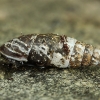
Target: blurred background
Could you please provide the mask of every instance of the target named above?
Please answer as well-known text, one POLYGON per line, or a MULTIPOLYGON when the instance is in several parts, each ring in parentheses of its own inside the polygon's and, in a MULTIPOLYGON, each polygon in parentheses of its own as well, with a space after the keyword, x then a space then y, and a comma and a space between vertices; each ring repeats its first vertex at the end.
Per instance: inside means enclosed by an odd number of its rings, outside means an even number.
MULTIPOLYGON (((73 37, 81 41, 92 44, 95 46, 100 46, 100 0, 0 0, 0 45, 11 39, 12 39, 23 34, 42 33, 46 33, 65 34, 68 36, 73 37)), ((41 71, 35 70, 27 71, 16 73, 18 72, 12 74, 11 78, 13 79, 9 80, 5 79, 6 80, 0 80, 0 100, 100 100, 100 66, 96 67, 95 66, 89 68, 89 67, 81 69, 52 69, 44 71, 40 70, 41 71), (30 72, 32 72, 32 75, 30 75, 30 72)))
POLYGON ((79 40, 96 45, 98 45, 100 41, 99 37, 100 31, 100 1, 98 0, 0 0, 0 44, 2 44, 6 41, 22 34, 41 33, 52 33, 65 34, 68 36, 74 37, 79 40))

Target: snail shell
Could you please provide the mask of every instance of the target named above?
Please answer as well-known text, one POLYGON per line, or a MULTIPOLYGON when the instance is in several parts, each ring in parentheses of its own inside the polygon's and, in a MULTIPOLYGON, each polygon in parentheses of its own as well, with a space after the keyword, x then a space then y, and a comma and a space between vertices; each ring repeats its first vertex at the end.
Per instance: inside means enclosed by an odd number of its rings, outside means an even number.
POLYGON ((60 68, 74 67, 75 68, 83 66, 98 65, 100 62, 100 49, 94 48, 92 45, 86 44, 82 42, 76 40, 76 39, 69 37, 65 36, 65 35, 63 36, 55 34, 32 34, 28 35, 23 35, 17 38, 15 38, 7 42, 0 47, 0 59, 2 65, 5 65, 6 61, 9 63, 11 63, 16 66, 18 63, 18 66, 24 65, 24 64, 28 63, 28 64, 47 67, 48 66, 54 66, 60 68), (2 57, 3 59, 2 61, 1 59, 2 57))

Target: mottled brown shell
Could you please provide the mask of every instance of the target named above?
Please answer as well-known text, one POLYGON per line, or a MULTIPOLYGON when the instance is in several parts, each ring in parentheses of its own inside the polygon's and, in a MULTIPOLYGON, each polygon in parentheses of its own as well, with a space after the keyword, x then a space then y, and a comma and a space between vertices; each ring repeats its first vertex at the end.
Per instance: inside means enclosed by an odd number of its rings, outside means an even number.
MULTIPOLYGON (((65 35, 63 36, 55 34, 32 34, 28 35, 23 35, 17 38, 11 40, 7 42, 0 47, 0 55, 1 55, 9 62, 16 65, 16 61, 17 62, 19 66, 28 63, 32 65, 43 66, 41 67, 53 66, 61 68, 73 67, 75 68, 83 66, 96 65, 98 65, 100 62, 100 50, 98 49, 93 47, 92 45, 86 44, 82 42, 76 40, 76 39, 69 37, 65 36, 65 35)), ((0 61, 3 63, 1 60, 0 61)))

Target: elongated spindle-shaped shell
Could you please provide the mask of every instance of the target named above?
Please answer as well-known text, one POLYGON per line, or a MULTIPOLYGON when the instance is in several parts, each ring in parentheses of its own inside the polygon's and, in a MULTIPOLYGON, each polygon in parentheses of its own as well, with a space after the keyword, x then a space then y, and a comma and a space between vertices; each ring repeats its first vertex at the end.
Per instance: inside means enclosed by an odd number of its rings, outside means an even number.
POLYGON ((29 35, 23 35, 17 38, 11 40, 7 42, 0 47, 0 53, 4 58, 8 59, 9 62, 15 64, 16 66, 16 62, 20 64, 18 65, 22 65, 27 63, 33 65, 42 66, 46 67, 49 66, 53 66, 61 68, 74 67, 76 68, 77 67, 93 65, 98 65, 100 62, 100 49, 95 48, 91 45, 78 41, 76 39, 69 37, 65 36, 65 35, 63 36, 55 34, 31 34, 29 35))

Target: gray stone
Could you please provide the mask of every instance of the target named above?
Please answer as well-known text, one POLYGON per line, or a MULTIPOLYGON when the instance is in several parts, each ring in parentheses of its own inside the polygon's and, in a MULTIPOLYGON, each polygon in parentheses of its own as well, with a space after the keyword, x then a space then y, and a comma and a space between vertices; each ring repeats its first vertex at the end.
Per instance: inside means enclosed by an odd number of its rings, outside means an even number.
MULTIPOLYGON (((50 32, 61 34, 65 34, 69 36, 74 37, 79 40, 92 44, 99 47, 100 39, 99 34, 100 36, 100 1, 96 0, 95 1, 91 0, 58 0, 57 1, 51 0, 18 0, 1 0, 0 3, 0 44, 2 44, 11 39, 22 34, 41 33, 52 33, 50 32)), ((30 70, 22 71, 18 72, 14 72, 11 77, 14 79, 12 80, 4 79, 0 80, 0 100, 100 100, 100 66, 91 66, 91 67, 75 69, 60 69, 54 68, 43 70, 30 70)))

